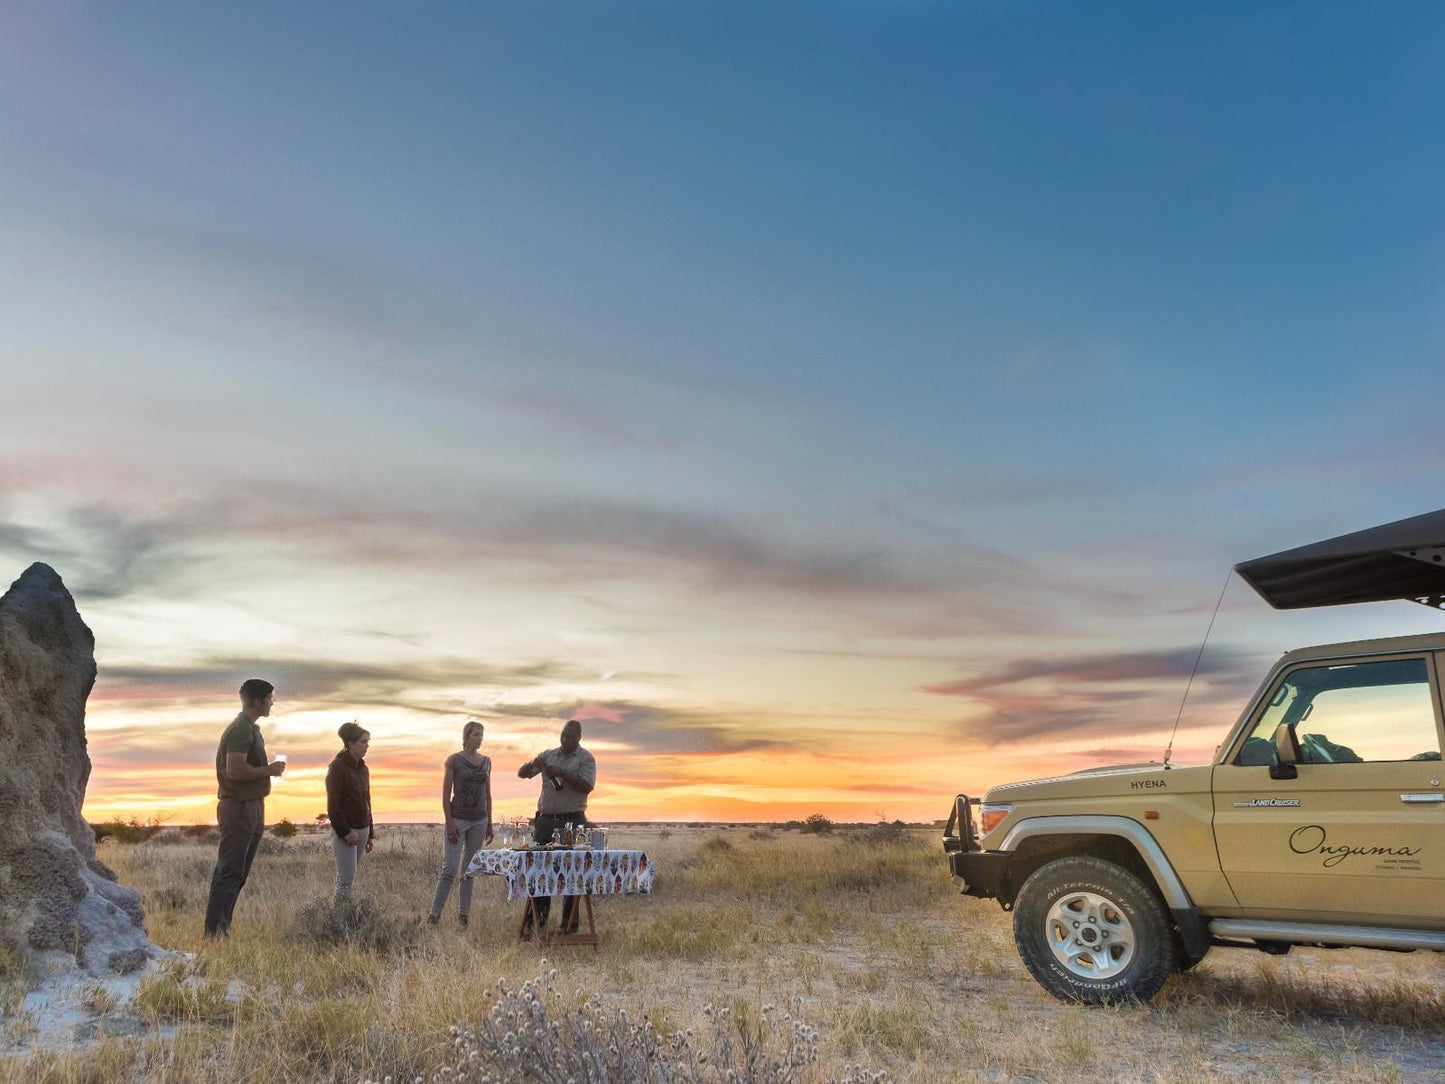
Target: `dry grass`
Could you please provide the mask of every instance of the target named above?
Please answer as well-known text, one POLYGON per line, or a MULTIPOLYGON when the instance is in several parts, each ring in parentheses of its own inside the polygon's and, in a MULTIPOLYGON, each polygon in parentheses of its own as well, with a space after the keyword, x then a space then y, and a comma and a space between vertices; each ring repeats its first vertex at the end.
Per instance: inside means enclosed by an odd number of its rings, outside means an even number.
MULTIPOLYGON (((919 1082, 1057 1080, 1218 1081, 1251 1079, 1378 1081, 1445 1080, 1445 1043, 1439 1038, 1445 956, 1301 950, 1279 960, 1251 952, 1217 952, 1196 971, 1173 980, 1153 1006, 1082 1009, 1055 1003, 1028 978, 1013 949, 1008 917, 993 904, 959 897, 949 883, 934 832, 886 838, 841 829, 820 833, 675 828, 614 831, 614 844, 646 848, 661 869, 655 896, 597 899, 602 948, 552 951, 560 989, 585 992, 652 1021, 660 1030, 707 1029, 707 1005, 756 1014, 764 1004, 794 1004, 819 1033, 819 1059, 803 1079, 839 1079, 856 1062, 919 1082)), ((517 985, 539 974, 542 951, 514 938, 519 909, 496 878, 478 881, 469 930, 455 923, 455 897, 439 928, 421 926, 441 857, 439 831, 391 830, 362 866, 358 885, 405 934, 371 944, 317 941, 300 920, 305 901, 329 892, 333 860, 324 836, 306 835, 265 848, 237 910, 234 937, 218 946, 201 942, 200 927, 214 846, 201 841, 102 845, 102 858, 145 897, 151 936, 161 945, 197 954, 192 965, 148 978, 140 1012, 173 1038, 108 1038, 82 1052, 0 1059, 0 1081, 92 1082, 220 1080, 246 1082, 428 1078, 453 1057, 452 1025, 476 1025, 500 976, 517 985)))

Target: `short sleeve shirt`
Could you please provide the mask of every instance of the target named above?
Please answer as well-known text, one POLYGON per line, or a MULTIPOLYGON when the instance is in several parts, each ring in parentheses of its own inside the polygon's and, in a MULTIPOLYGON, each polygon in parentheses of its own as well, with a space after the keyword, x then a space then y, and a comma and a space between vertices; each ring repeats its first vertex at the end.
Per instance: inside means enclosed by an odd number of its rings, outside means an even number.
MULTIPOLYGON (((543 777, 538 812, 543 815, 586 811, 588 796, 566 784, 559 790, 552 785, 551 781, 543 777)), ((594 786, 596 782, 596 762, 592 754, 580 746, 569 756, 563 753, 559 746, 543 754, 546 763, 575 774, 594 786)))
POLYGON ((271 778, 267 776, 258 779, 241 781, 228 779, 225 768, 228 753, 245 753, 247 764, 257 767, 266 767, 269 763, 260 728, 242 711, 226 728, 221 737, 216 756, 216 767, 219 798, 246 801, 265 797, 271 791, 271 778))

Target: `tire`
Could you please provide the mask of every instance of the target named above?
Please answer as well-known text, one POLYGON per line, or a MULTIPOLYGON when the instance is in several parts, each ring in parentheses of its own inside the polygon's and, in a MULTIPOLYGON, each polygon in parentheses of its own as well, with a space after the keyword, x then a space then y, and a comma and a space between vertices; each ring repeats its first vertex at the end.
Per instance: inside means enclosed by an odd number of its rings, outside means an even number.
POLYGON ((1175 936, 1168 913, 1155 893, 1130 871, 1105 860, 1088 857, 1069 857, 1050 862, 1033 873, 1019 891, 1014 910, 1014 937, 1020 956, 1033 977, 1049 992, 1061 1000, 1090 1004, 1150 1000, 1177 967, 1175 936))

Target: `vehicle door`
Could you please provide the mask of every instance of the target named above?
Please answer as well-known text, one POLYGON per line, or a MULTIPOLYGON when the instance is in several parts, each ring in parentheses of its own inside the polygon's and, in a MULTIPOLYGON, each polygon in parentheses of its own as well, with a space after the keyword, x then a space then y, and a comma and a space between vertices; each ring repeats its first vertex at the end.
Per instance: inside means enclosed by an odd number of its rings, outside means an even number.
POLYGON ((1282 672, 1213 776, 1215 836, 1222 868, 1241 907, 1256 916, 1412 926, 1438 923, 1445 882, 1445 778, 1442 774, 1442 718, 1436 657, 1429 653, 1299 664, 1282 672), (1277 778, 1275 735, 1281 723, 1292 727, 1300 751, 1295 778, 1277 778))

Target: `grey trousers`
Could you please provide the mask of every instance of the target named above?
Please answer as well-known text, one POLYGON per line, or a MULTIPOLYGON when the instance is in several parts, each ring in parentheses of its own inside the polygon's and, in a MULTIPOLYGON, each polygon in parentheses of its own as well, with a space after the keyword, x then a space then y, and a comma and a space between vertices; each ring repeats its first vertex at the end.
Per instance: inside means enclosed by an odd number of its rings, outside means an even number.
POLYGON ((237 898, 246 881, 264 829, 264 799, 241 802, 230 799, 219 799, 217 807, 217 820, 220 833, 217 861, 213 871, 204 922, 204 934, 208 937, 228 935, 237 898))
POLYGON ((331 839, 337 870, 333 901, 338 900, 343 896, 349 894, 353 886, 365 847, 370 835, 370 828, 353 829, 357 838, 356 846, 349 846, 343 837, 338 836, 335 831, 331 832, 331 839))
MULTIPOLYGON (((440 917, 459 871, 464 871, 474 855, 484 844, 488 824, 488 820, 468 820, 454 819, 453 824, 458 834, 458 842, 452 843, 443 836, 444 848, 444 858, 430 911, 431 917, 440 917)), ((463 878, 458 890, 459 913, 464 916, 469 915, 474 883, 473 879, 463 878)))

